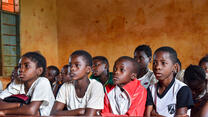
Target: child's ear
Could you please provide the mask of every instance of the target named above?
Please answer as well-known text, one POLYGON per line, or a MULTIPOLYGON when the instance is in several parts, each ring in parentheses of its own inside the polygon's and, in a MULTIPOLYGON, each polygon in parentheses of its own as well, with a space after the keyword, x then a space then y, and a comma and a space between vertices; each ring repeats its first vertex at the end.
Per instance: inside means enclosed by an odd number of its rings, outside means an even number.
POLYGON ((92 70, 90 66, 87 66, 87 71, 86 71, 88 75, 91 71, 92 70))
POLYGON ((109 68, 108 67, 106 63, 105 65, 105 69, 109 68))
POLYGON ((38 67, 36 71, 37 71, 38 76, 40 76, 43 72, 43 68, 42 67, 38 67))
POLYGON ((39 77, 43 72, 43 69, 44 68, 41 67, 37 68, 37 73, 39 77))
POLYGON ((175 63, 173 67, 173 71, 171 72, 176 73, 177 73, 177 63, 175 63))
POLYGON ((137 74, 136 73, 132 73, 131 76, 131 80, 133 80, 137 78, 137 74))

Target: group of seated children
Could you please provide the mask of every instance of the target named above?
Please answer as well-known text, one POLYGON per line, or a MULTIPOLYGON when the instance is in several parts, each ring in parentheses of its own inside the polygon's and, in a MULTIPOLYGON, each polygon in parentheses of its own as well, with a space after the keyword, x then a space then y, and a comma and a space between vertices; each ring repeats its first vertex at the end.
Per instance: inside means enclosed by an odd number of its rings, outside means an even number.
POLYGON ((109 72, 109 64, 107 59, 103 56, 97 56, 93 57, 87 52, 83 50, 74 51, 69 58, 69 63, 62 68, 60 72, 56 66, 48 66, 46 69, 46 60, 42 55, 36 52, 29 52, 23 55, 20 60, 17 68, 14 72, 17 74, 14 79, 2 93, 0 93, 0 116, 11 115, 56 116, 97 116, 118 116, 122 115, 131 116, 169 116, 167 117, 179 116, 208 117, 208 100, 206 72, 208 71, 208 59, 205 57, 200 61, 199 66, 195 65, 190 65, 185 69, 184 76, 179 74, 181 70, 181 64, 174 49, 167 46, 158 48, 154 53, 153 58, 152 72, 148 67, 148 66, 152 59, 152 49, 147 45, 139 45, 134 52, 134 58, 127 56, 120 56, 115 62, 113 68, 113 72, 109 72), (8 98, 20 94, 24 94, 29 98, 29 103, 14 101, 9 102, 8 98), (183 83, 178 79, 179 75, 183 77, 183 83), (92 70, 92 76, 88 77, 92 70))
POLYGON ((45 77, 48 78, 48 79, 50 82, 54 96, 56 97, 57 94, 59 89, 62 85, 63 83, 68 82, 72 79, 71 78, 69 72, 68 73, 69 65, 67 64, 63 66, 61 70, 61 72, 59 72, 59 69, 55 66, 52 65, 47 67, 46 73, 45 77))

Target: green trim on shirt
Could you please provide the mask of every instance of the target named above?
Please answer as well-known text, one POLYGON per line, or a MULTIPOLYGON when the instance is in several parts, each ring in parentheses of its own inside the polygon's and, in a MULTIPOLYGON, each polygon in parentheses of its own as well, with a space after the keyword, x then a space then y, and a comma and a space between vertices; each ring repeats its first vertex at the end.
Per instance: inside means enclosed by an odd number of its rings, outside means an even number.
MULTIPOLYGON (((113 80, 113 73, 111 72, 109 72, 109 78, 107 82, 103 85, 104 87, 109 84, 112 85, 114 84, 112 78, 113 80)), ((93 75, 92 76, 91 74, 90 79, 94 79, 101 83, 100 78, 101 77, 97 77, 93 75)))

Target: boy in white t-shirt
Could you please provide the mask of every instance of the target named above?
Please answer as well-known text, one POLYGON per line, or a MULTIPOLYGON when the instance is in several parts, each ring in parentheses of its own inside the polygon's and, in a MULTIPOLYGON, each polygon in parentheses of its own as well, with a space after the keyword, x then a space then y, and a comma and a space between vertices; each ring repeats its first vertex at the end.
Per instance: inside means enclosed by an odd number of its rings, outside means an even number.
POLYGON ((70 70, 70 75, 72 79, 72 82, 68 82, 63 84, 60 89, 57 95, 56 100, 56 101, 51 112, 51 115, 66 116, 75 116, 79 115, 86 116, 93 116, 97 115, 98 112, 104 108, 104 92, 102 84, 95 80, 88 79, 88 75, 91 71, 92 62, 92 58, 90 54, 87 52, 83 50, 77 50, 71 54, 69 62, 70 70), (68 110, 63 110, 66 105, 67 109, 68 110))

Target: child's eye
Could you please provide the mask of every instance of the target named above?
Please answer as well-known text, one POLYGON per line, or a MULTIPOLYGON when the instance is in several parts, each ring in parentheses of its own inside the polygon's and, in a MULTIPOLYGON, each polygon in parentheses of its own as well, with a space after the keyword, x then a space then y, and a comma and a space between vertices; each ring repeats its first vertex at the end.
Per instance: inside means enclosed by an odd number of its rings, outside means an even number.
POLYGON ((167 62, 162 62, 162 65, 165 65, 166 63, 167 62))
POLYGON ((141 56, 141 57, 138 58, 141 60, 145 59, 141 56))
POLYGON ((24 67, 29 68, 29 65, 27 64, 24 65, 26 66, 24 67))
POLYGON ((122 73, 123 72, 126 71, 122 68, 120 69, 122 73))
POLYGON ((76 64, 75 63, 76 67, 80 67, 80 64, 76 64))

